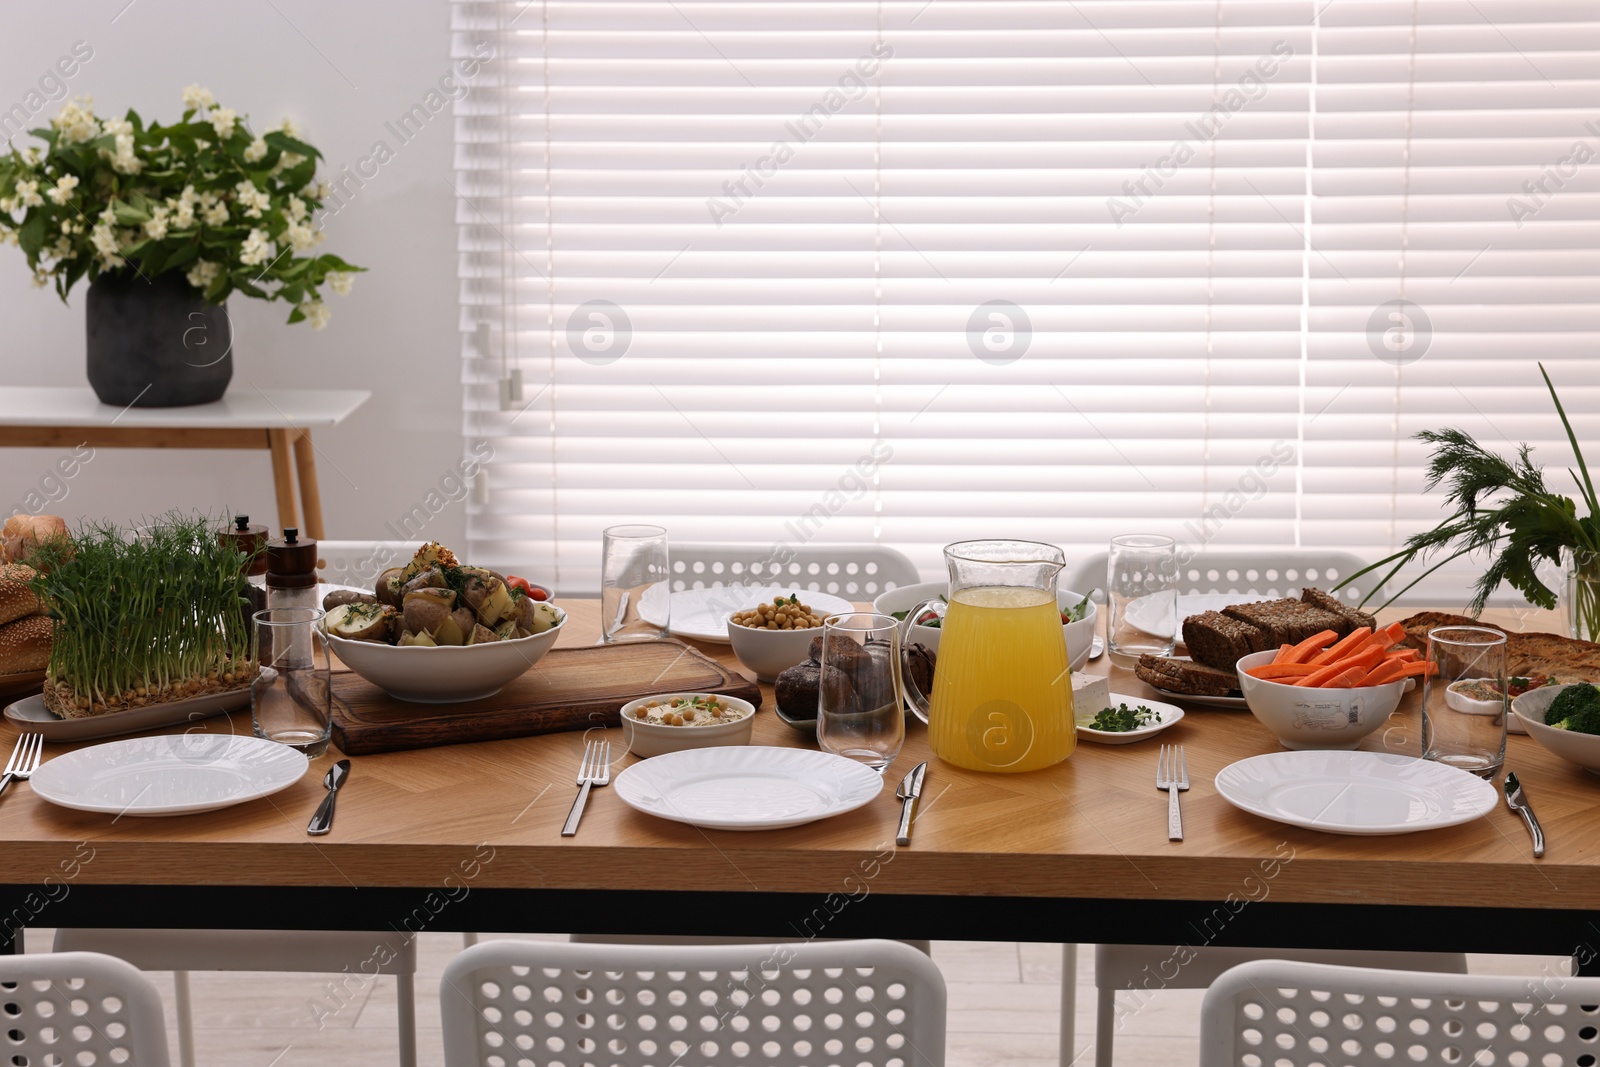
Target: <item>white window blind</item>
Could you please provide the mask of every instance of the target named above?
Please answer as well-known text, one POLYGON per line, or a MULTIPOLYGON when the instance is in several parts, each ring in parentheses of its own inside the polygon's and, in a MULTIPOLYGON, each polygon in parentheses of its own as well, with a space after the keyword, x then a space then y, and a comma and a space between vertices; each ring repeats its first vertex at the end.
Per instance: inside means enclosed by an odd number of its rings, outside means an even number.
MULTIPOLYGON (((1123 531, 1170 532, 1186 545, 1336 545, 1375 559, 1444 515, 1438 493, 1423 496, 1421 428, 1459 426, 1498 450, 1527 439, 1560 486, 1571 457, 1533 363, 1544 360, 1587 441, 1599 424, 1600 9, 1590 0, 1267 0, 796 2, 466 2, 454 5, 455 53, 494 48, 472 94, 456 106, 466 435, 493 447, 486 488, 468 518, 472 557, 540 568, 564 590, 597 588, 599 530, 618 521, 660 522, 678 539, 765 543, 879 541, 905 549, 932 578, 945 542, 988 535, 1050 540, 1080 558, 1123 531)), ((1461 595, 1473 571, 1442 570, 1425 590, 1435 601, 1461 595)))

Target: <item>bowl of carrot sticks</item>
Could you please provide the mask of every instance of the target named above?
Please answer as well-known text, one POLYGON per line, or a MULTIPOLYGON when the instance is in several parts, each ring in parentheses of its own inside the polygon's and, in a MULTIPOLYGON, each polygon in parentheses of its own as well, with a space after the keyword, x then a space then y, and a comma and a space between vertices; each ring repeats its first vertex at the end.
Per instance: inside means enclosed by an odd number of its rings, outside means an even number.
POLYGON ((1435 669, 1416 650, 1401 646, 1405 631, 1397 624, 1375 630, 1361 626, 1341 639, 1332 629, 1312 636, 1299 643, 1243 656, 1237 664, 1241 692, 1252 713, 1289 749, 1353 749, 1388 719, 1415 678, 1424 677, 1435 669))

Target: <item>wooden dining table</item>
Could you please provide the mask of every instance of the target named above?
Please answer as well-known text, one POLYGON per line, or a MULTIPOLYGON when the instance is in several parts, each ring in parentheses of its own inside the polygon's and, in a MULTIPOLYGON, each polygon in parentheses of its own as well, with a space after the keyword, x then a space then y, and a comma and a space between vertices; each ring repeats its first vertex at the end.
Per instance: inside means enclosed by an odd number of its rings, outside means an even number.
MULTIPOLYGON (((1236 809, 1218 795, 1212 780, 1228 763, 1281 749, 1249 711, 1194 707, 1159 739, 1185 746, 1191 789, 1182 795, 1184 840, 1168 841, 1166 796, 1155 788, 1158 741, 1112 746, 1082 742, 1068 761, 1031 774, 976 773, 933 758, 925 729, 914 721, 878 797, 858 810, 799 827, 753 833, 703 829, 631 811, 611 789, 595 789, 576 837, 559 836, 574 795, 584 734, 572 732, 356 757, 328 837, 304 833, 335 749, 284 792, 223 810, 169 818, 116 817, 58 808, 17 783, 0 800, 0 936, 26 926, 449 930, 742 935, 785 938, 868 936, 987 940, 1362 948, 1570 954, 1584 973, 1600 967, 1600 780, 1517 734, 1509 737, 1506 766, 1517 773, 1546 829, 1547 853, 1535 861, 1524 826, 1503 804, 1465 825, 1395 836, 1346 836, 1283 825, 1236 809), (930 763, 909 846, 896 846, 896 782, 924 759, 930 763)), ((1362 748, 1419 755, 1419 693, 1412 693, 1362 748)), ((771 685, 763 685, 753 744, 813 748, 816 742, 775 715, 771 685)), ((570 615, 559 645, 592 645, 599 630, 596 601, 562 601, 570 615)), ((1104 656, 1083 670, 1109 676, 1112 692, 1142 699, 1163 698, 1104 656)), ((249 733, 247 710, 193 724, 191 730, 249 733)), ((1548 629, 1549 618, 1488 614, 1511 629, 1548 629)), ((736 666, 728 646, 700 644, 699 650, 736 666)), ((0 724, 0 753, 10 752, 18 730, 0 724)), ((603 731, 622 752, 620 729, 603 731)), ((72 747, 51 744, 46 759, 72 747)))

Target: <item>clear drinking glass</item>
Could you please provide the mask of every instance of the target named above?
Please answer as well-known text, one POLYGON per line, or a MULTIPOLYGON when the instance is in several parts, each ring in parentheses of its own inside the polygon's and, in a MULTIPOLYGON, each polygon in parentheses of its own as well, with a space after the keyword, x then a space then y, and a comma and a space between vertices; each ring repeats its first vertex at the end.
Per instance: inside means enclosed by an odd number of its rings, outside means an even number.
POLYGON ((325 612, 315 608, 271 608, 253 614, 252 658, 257 667, 250 690, 254 735, 293 747, 313 758, 326 751, 331 734, 331 670, 329 646, 319 627, 325 612))
POLYGON ((1453 766, 1490 779, 1504 762, 1507 728, 1508 704, 1506 697, 1506 635, 1500 631, 1477 627, 1442 627, 1429 631, 1427 656, 1438 672, 1424 677, 1422 719, 1423 757, 1453 766), (1474 693, 1464 693, 1450 689, 1455 682, 1482 683, 1474 693))
POLYGON ((857 761, 881 772, 898 756, 905 739, 905 729, 899 624, 893 617, 871 612, 855 612, 830 616, 824 621, 817 728, 820 749, 857 761))
POLYGON ((1175 541, 1167 536, 1137 534, 1114 537, 1110 543, 1107 585, 1107 644, 1111 653, 1136 658, 1142 654, 1171 655, 1176 645, 1178 572, 1175 541))
POLYGON ((668 635, 670 574, 667 532, 664 528, 648 525, 620 525, 603 530, 602 589, 602 643, 664 638, 668 635))

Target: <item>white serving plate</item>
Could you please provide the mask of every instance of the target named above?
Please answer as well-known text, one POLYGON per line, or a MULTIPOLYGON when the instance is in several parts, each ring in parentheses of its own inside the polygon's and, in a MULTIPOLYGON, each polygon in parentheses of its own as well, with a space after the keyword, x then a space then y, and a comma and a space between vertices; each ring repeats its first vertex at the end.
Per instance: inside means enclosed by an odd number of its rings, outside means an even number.
POLYGON ((1183 710, 1171 704, 1137 698, 1123 694, 1111 693, 1110 698, 1112 708, 1125 703, 1131 708, 1142 706, 1150 708, 1158 717, 1157 723, 1137 730, 1122 732, 1111 732, 1092 729, 1087 725, 1101 709, 1075 709, 1077 721, 1077 735, 1079 739, 1110 745, 1123 745, 1146 739, 1160 733, 1183 718, 1183 710))
POLYGON ((884 788, 881 775, 862 764, 828 753, 803 749, 752 746, 702 748, 669 753, 640 762, 620 772, 613 786, 618 797, 627 805, 643 813, 704 828, 748 831, 792 827, 854 810, 872 801, 884 788))
POLYGON ((1270 753, 1238 761, 1222 769, 1214 780, 1219 795, 1238 808, 1274 821, 1325 832, 1358 835, 1391 835, 1458 825, 1480 817, 1496 807, 1496 792, 1491 783, 1462 770, 1432 761, 1389 753, 1317 750, 1270 753))
POLYGON ((666 603, 671 617, 663 617, 661 599, 650 590, 640 601, 639 617, 656 626, 668 621, 672 636, 722 644, 730 643, 725 618, 732 612, 746 610, 772 601, 775 596, 797 596, 820 617, 856 610, 851 602, 830 594, 808 591, 797 585, 724 585, 671 593, 666 603))
POLYGON ((1162 594, 1153 594, 1130 601, 1126 608, 1124 618, 1129 625, 1152 636, 1182 638, 1182 621, 1190 616, 1210 611, 1222 611, 1225 607, 1258 602, 1269 599, 1255 594, 1191 593, 1176 596, 1176 619, 1168 619, 1162 603, 1162 594))
POLYGON ((226 712, 250 707, 250 690, 248 686, 238 689, 96 716, 76 718, 61 718, 46 708, 43 695, 38 694, 10 704, 4 710, 4 716, 24 728, 42 734, 46 742, 73 742, 107 738, 165 726, 189 723, 226 712))
POLYGON ((221 809, 275 793, 297 782, 308 769, 308 758, 292 747, 250 736, 187 733, 128 739, 80 749, 53 758, 42 764, 28 781, 33 792, 46 801, 72 809, 117 815, 168 816, 221 809))

